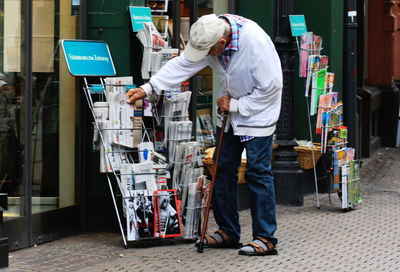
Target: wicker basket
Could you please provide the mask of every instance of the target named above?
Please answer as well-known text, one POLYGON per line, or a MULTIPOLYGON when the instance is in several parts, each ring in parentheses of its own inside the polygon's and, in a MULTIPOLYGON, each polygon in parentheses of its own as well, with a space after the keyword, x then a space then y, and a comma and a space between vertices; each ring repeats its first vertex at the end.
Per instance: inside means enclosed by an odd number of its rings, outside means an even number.
POLYGON ((312 155, 312 151, 314 151, 315 160, 315 164, 318 162, 322 154, 321 153, 321 148, 320 146, 315 144, 314 147, 304 146, 297 146, 293 149, 297 152, 298 156, 298 161, 300 165, 300 169, 301 168, 305 170, 311 169, 314 167, 312 155))
MULTIPOLYGON (((215 147, 211 147, 213 148, 209 148, 205 151, 206 155, 203 160, 203 164, 205 165, 205 169, 207 176, 208 174, 211 180, 214 168, 214 164, 212 158, 213 158, 213 154, 215 150, 215 147)), ((245 183, 245 172, 247 160, 242 158, 240 167, 238 169, 238 182, 241 183, 245 183)), ((274 151, 278 146, 277 144, 273 144, 273 150, 271 160, 271 164, 274 160, 274 151)))
MULTIPOLYGON (((210 178, 211 179, 214 169, 214 164, 212 158, 207 158, 203 160, 203 164, 205 165, 206 174, 208 174, 210 178)), ((245 183, 244 175, 245 173, 246 164, 246 160, 244 159, 242 159, 240 167, 238 169, 238 182, 241 183, 245 183)))

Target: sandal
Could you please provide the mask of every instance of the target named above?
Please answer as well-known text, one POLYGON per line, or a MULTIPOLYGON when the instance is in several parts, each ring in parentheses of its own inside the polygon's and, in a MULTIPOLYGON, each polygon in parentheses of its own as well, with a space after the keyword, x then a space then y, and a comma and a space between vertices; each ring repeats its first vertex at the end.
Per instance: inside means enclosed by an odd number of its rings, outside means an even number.
POLYGON ((256 242, 250 242, 249 244, 245 245, 245 247, 249 246, 254 250, 252 251, 246 251, 242 249, 238 252, 239 255, 256 256, 276 255, 278 255, 278 251, 276 249, 274 245, 265 238, 259 236, 255 236, 254 239, 257 239, 263 242, 267 248, 267 250, 266 250, 256 242))
MULTIPOLYGON (((204 248, 232 248, 236 249, 242 247, 242 243, 236 242, 237 243, 232 242, 228 235, 221 230, 216 230, 215 233, 216 233, 222 237, 222 241, 221 242, 217 240, 212 236, 207 234, 205 236, 204 244, 204 248)), ((199 244, 199 240, 196 244, 197 248, 199 244)))

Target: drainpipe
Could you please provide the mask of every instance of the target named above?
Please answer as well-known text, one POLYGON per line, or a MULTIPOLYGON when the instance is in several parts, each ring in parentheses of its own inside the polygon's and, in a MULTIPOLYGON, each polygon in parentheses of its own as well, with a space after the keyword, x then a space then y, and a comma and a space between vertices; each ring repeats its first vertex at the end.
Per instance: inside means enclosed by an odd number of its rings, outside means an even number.
POLYGON ((358 121, 357 116, 357 30, 358 26, 357 21, 357 9, 356 0, 345 0, 344 33, 344 58, 343 75, 344 75, 343 82, 343 100, 344 122, 348 129, 348 139, 349 143, 348 146, 359 149, 357 125, 358 121))

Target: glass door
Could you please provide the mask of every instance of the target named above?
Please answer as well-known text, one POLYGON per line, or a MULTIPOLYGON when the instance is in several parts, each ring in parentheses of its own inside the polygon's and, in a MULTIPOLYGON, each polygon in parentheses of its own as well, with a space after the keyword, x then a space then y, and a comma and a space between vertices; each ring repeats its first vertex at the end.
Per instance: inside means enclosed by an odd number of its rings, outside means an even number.
POLYGON ((0 14, 0 72, 0 193, 7 193, 7 202, 8 208, 3 214, 4 226, 3 224, 2 234, 9 237, 10 245, 12 249, 26 246, 28 242, 27 221, 27 199, 24 175, 24 160, 26 147, 24 139, 26 121, 24 115, 27 104, 25 98, 25 63, 23 60, 25 57, 25 40, 23 23, 24 21, 24 9, 20 0, 2 0, 0 4, 1 13, 0 14))
POLYGON ((33 0, 32 5, 32 123, 31 143, 32 157, 32 185, 31 189, 32 199, 32 243, 36 244, 51 240, 69 231, 79 224, 75 195, 75 147, 76 95, 75 78, 69 75, 60 46, 60 40, 65 39, 75 39, 78 17, 73 15, 71 1, 65 0, 33 0))
POLYGON ((79 221, 79 212, 77 207, 75 183, 75 148, 76 94, 75 79, 68 73, 59 45, 60 39, 75 39, 78 19, 71 11, 71 0, 35 0, 31 1, 11 0, 0 0, 0 138, 0 193, 7 193, 8 209, 4 213, 3 235, 9 237, 9 249, 13 250, 55 239, 77 228, 79 221))

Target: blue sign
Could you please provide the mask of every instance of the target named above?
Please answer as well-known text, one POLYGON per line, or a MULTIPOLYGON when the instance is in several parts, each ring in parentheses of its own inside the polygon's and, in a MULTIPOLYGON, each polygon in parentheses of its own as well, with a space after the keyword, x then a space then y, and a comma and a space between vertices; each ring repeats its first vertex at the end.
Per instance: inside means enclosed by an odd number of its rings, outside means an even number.
POLYGON ((104 86, 101 84, 93 84, 89 87, 92 94, 93 93, 103 93, 104 91, 104 86))
POLYGON ((108 46, 105 42, 101 41, 79 40, 62 40, 62 46, 67 65, 70 73, 74 76, 115 76, 116 72, 108 46))
POLYGON ((151 11, 149 7, 130 6, 129 8, 131 19, 132 27, 134 32, 136 32, 142 29, 143 29, 143 23, 146 22, 152 22, 152 18, 151 11))
POLYGON ((289 19, 291 28, 292 36, 300 36, 306 33, 307 31, 305 19, 304 15, 289 15, 289 19))

